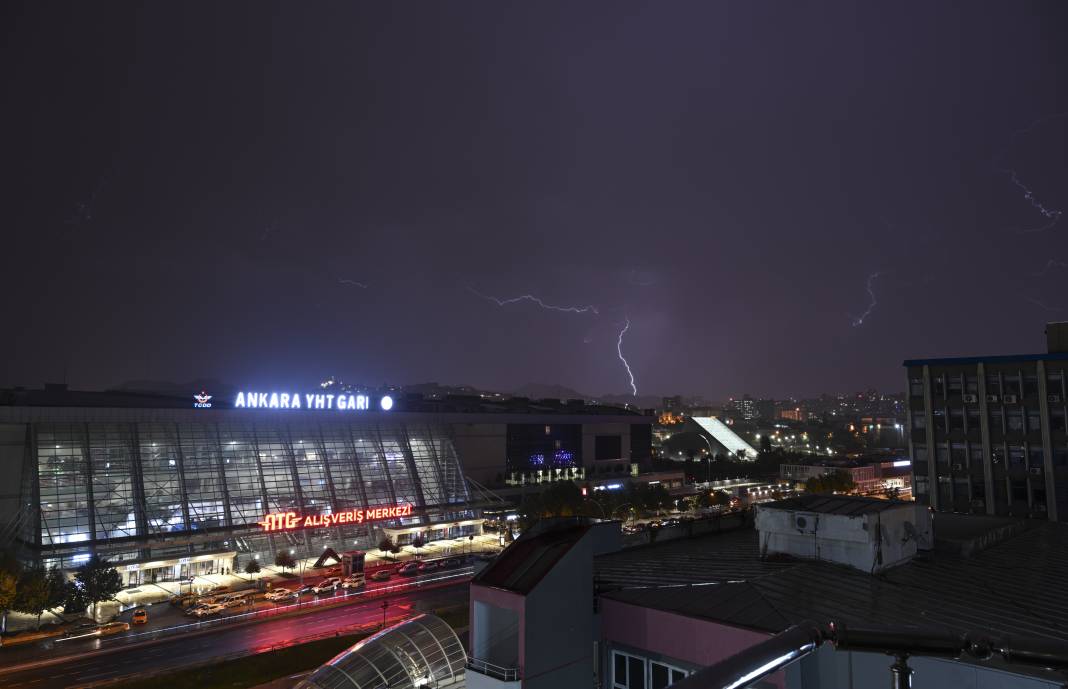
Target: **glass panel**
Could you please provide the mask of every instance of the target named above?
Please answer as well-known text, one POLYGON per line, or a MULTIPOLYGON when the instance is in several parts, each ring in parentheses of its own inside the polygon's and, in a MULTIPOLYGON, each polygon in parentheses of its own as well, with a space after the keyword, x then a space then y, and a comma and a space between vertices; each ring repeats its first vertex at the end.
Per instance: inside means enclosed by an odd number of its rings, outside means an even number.
POLYGON ((183 469, 191 529, 204 529, 226 526, 226 492, 220 466, 222 460, 214 425, 181 425, 177 429, 183 461, 183 469))
POLYGON ((86 459, 83 452, 83 426, 72 424, 48 425, 43 424, 38 427, 37 448, 41 509, 41 544, 46 545, 89 541, 92 536, 89 521, 89 510, 86 459))
POLYGON ((263 493, 252 428, 240 425, 219 425, 220 445, 224 462, 223 466, 230 503, 232 521, 235 526, 258 523, 268 511, 263 503, 263 493))
MULTIPOLYGON (((96 523, 96 539, 120 538, 138 535, 135 514, 137 500, 132 463, 133 451, 132 427, 118 424, 89 424, 89 448, 91 460, 93 505, 96 523)), ((182 522, 180 500, 172 500, 177 511, 179 528, 182 522)))
POLYGON ((158 424, 140 424, 138 428, 142 477, 144 486, 145 516, 149 532, 153 534, 175 531, 182 531, 186 529, 182 503, 177 445, 174 426, 165 426, 158 424))

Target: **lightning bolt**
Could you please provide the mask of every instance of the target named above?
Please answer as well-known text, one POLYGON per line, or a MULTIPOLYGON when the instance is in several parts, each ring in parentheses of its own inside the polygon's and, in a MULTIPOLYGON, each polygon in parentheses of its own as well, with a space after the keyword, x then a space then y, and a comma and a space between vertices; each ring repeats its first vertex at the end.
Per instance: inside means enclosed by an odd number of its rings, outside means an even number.
POLYGON ((1068 263, 1050 258, 1042 270, 1032 274, 1036 277, 1043 277, 1052 270, 1056 268, 1068 268, 1068 263))
POLYGON ((1033 233, 1049 231, 1059 221, 1062 211, 1048 207, 1038 200, 1034 193, 1019 177, 1015 169, 1003 167, 997 164, 1006 154, 1018 137, 1033 131, 1045 123, 1068 116, 1068 111, 1065 111, 1037 119, 1027 126, 1012 133, 1005 150, 994 159, 996 169, 1007 175, 1015 186, 1023 192, 1024 199, 1049 222, 1039 227, 1030 229, 1018 229, 1018 233, 1033 233))
POLYGON ((1061 311, 1060 307, 1051 306, 1037 299, 1030 298, 1026 301, 1037 306, 1046 311, 1052 312, 1061 311))
POLYGON ((1018 229, 1018 233, 1031 233, 1044 232, 1052 229, 1062 215, 1062 211, 1046 207, 1043 203, 1038 200, 1031 189, 1024 183, 1019 178, 1014 169, 1002 169, 1003 172, 1009 175, 1011 180, 1024 194, 1024 199, 1028 201, 1030 205, 1049 221, 1046 224, 1036 228, 1026 229, 1018 229))
POLYGON ((549 304, 534 295, 526 294, 517 297, 506 299, 501 299, 484 294, 471 287, 467 287, 470 292, 501 307, 525 301, 531 302, 544 309, 549 310, 566 313, 574 313, 578 314, 591 312, 596 315, 600 315, 598 309, 594 306, 590 305, 582 307, 570 306, 558 306, 549 304))
POLYGON ((853 327, 858 327, 863 324, 866 319, 870 315, 877 304, 877 299, 873 289, 873 283, 881 274, 876 272, 869 275, 867 281, 867 291, 870 297, 870 301, 869 305, 863 314, 853 319, 852 324, 853 327))
POLYGON ((618 357, 623 364, 629 378, 629 382, 632 392, 632 396, 637 397, 638 391, 635 383, 635 379, 632 370, 623 354, 622 347, 624 334, 629 330, 631 324, 629 318, 625 318, 625 323, 618 336, 617 343, 617 351, 618 357))
POLYGON ((368 289, 366 284, 349 279, 343 278, 338 278, 338 282, 341 284, 345 284, 354 286, 363 289, 368 289))

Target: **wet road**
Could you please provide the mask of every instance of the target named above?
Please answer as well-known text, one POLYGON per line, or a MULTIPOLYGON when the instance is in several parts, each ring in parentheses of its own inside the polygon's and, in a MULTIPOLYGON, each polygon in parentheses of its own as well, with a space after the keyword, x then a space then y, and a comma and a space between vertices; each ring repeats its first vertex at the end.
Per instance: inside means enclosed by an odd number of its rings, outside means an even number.
MULTIPOLYGON (((110 652, 94 656, 72 656, 58 664, 10 672, 0 671, 0 686, 40 689, 75 687, 148 671, 174 669, 219 657, 250 651, 255 652, 344 629, 382 621, 381 598, 303 615, 264 621, 235 628, 222 627, 218 631, 192 636, 180 635, 146 646, 126 648, 119 644, 110 652)), ((466 582, 428 590, 400 593, 389 596, 388 618, 392 621, 417 611, 465 603, 468 599, 468 586, 466 582)))

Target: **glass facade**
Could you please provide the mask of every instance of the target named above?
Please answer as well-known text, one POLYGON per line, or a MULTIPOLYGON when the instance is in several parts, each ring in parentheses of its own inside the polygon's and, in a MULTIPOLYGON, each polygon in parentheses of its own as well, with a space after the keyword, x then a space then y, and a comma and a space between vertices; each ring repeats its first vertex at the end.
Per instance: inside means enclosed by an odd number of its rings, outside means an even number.
POLYGON ((430 424, 377 423, 296 418, 289 422, 238 421, 200 422, 35 422, 30 424, 31 450, 21 482, 21 504, 34 505, 37 528, 23 528, 21 537, 49 566, 76 567, 92 550, 116 562, 173 559, 225 551, 269 561, 280 548, 297 549, 298 556, 317 556, 326 546, 340 551, 373 546, 371 527, 415 525, 446 515, 452 518, 469 516, 467 487, 447 427, 430 424), (303 514, 326 514, 347 509, 404 504, 414 505, 413 516, 372 524, 346 524, 288 532, 265 533, 258 523, 267 513, 293 511, 303 514))

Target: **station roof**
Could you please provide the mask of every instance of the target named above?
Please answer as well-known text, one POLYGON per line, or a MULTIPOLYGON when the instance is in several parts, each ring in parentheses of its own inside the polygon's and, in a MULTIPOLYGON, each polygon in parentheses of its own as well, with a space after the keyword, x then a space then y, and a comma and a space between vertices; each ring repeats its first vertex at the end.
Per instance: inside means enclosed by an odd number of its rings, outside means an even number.
POLYGON ((990 364, 1003 364, 1051 360, 1068 361, 1068 353, 1062 352, 1052 353, 1008 355, 976 356, 937 358, 910 359, 904 360, 903 367, 915 367, 927 365, 936 366, 975 365, 979 363, 990 364))

